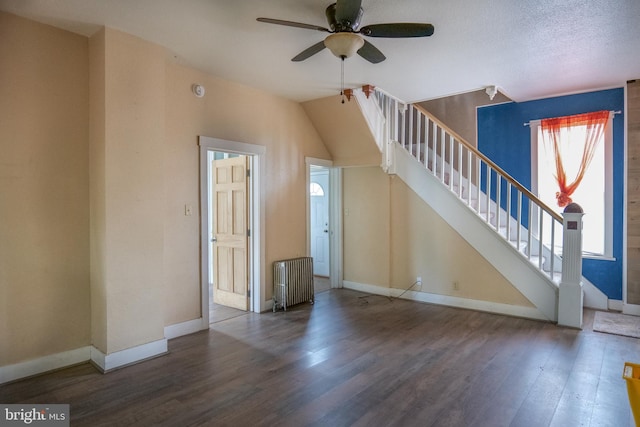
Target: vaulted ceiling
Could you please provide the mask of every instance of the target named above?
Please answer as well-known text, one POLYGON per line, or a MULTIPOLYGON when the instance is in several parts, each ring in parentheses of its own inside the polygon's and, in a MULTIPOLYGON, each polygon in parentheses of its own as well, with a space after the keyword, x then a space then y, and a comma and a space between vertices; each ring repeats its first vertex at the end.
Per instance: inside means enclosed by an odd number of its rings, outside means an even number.
MULTIPOLYGON (((493 84, 513 100, 521 101, 563 94, 623 86, 626 81, 640 77, 640 1, 636 0, 431 0, 363 0, 362 25, 391 22, 425 22, 435 25, 435 34, 426 38, 400 39, 368 38, 388 57, 383 63, 371 64, 357 55, 345 61, 345 87, 372 84, 406 101, 421 101, 479 89, 493 84)), ((104 25, 120 30, 166 47, 182 63, 220 77, 262 89, 296 101, 305 101, 337 94, 340 89, 340 61, 326 49, 302 62, 292 62, 291 58, 327 36, 323 32, 256 22, 257 17, 268 17, 328 27, 324 11, 332 0, 0 0, 0 9, 88 36, 104 25)))

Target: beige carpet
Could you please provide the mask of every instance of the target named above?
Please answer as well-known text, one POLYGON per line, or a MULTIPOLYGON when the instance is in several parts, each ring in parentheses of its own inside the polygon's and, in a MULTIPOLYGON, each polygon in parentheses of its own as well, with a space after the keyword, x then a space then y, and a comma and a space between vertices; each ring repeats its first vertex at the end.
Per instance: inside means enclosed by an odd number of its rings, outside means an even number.
POLYGON ((637 338, 640 338, 640 317, 636 316, 626 315, 618 313, 604 312, 597 311, 595 314, 593 325, 593 330, 599 332, 600 332, 637 338))

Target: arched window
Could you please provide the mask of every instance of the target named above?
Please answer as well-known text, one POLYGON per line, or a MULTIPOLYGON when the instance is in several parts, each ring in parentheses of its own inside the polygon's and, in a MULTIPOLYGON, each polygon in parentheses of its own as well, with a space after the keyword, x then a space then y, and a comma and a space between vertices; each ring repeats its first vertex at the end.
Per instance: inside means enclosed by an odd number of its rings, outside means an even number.
POLYGON ((321 185, 315 182, 311 182, 310 185, 310 195, 313 196, 319 196, 321 197, 325 195, 324 191, 321 185))

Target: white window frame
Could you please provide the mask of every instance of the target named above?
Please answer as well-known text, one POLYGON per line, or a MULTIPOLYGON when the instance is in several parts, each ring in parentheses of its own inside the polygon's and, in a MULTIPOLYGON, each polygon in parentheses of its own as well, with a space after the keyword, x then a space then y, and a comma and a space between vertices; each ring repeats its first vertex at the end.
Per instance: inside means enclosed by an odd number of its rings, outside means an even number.
MULTIPOLYGON (((605 198, 604 202, 605 210, 605 220, 604 253, 598 254, 583 251, 583 258, 601 259, 608 260, 616 260, 613 256, 613 113, 609 117, 605 132, 604 138, 605 176, 605 198)), ((531 137, 531 187, 534 194, 538 195, 538 145, 543 142, 538 140, 538 136, 541 120, 533 120, 529 122, 531 137)))

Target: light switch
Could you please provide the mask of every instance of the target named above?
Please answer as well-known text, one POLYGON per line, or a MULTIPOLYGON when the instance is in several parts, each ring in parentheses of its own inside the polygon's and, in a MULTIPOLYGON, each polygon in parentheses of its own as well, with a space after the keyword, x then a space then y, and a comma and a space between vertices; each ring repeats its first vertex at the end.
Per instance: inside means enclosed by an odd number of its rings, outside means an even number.
POLYGON ((189 204, 185 204, 185 207, 184 212, 185 216, 191 216, 192 214, 192 206, 189 204))

